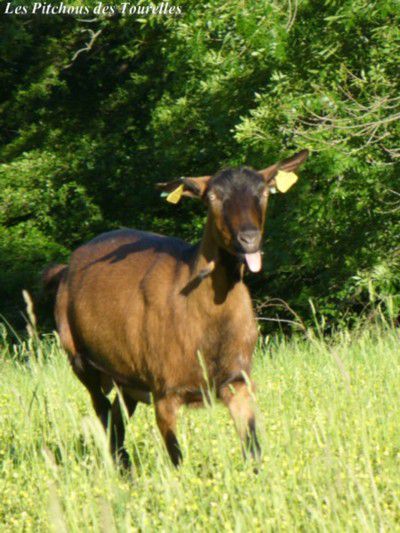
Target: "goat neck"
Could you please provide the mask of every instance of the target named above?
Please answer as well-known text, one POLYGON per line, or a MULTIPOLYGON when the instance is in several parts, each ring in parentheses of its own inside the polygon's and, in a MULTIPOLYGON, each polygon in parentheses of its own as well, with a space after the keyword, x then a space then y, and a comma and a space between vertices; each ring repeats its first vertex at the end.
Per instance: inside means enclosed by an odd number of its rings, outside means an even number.
POLYGON ((197 248, 192 275, 192 280, 197 280, 198 291, 209 298, 211 290, 213 297, 215 303, 223 303, 234 286, 242 281, 244 270, 244 265, 240 263, 238 259, 220 247, 215 240, 212 221, 208 218, 201 242, 197 248))

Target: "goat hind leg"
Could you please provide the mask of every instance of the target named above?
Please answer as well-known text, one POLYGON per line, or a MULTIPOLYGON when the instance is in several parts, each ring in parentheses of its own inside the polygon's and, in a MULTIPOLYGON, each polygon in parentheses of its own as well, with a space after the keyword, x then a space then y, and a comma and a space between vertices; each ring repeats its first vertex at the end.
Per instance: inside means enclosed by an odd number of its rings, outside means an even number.
POLYGON ((123 405, 125 406, 128 417, 132 417, 138 402, 122 391, 119 391, 116 396, 112 405, 110 429, 110 445, 112 454, 115 460, 120 463, 123 467, 127 468, 131 465, 129 455, 124 447, 125 431, 125 425, 123 409, 123 405))
POLYGON ((111 411, 111 404, 107 397, 104 394, 101 387, 101 372, 88 363, 80 354, 68 357, 74 372, 78 378, 87 389, 90 395, 94 409, 106 432, 111 411))

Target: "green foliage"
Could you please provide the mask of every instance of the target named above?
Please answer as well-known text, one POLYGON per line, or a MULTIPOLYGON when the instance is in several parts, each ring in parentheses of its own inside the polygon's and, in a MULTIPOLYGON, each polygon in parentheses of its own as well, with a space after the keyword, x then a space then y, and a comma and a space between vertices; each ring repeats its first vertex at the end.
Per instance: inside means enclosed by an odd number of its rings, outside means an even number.
POLYGON ((180 235, 194 241, 200 236, 203 207, 187 202, 173 209, 160 201, 153 183, 183 175, 203 175, 228 165, 249 164, 259 169, 306 146, 313 151, 295 190, 271 201, 266 230, 265 275, 248 279, 259 300, 281 296, 306 320, 310 315, 309 298, 331 323, 354 317, 364 309, 373 292, 378 300, 397 293, 399 284, 398 265, 391 259, 398 245, 400 222, 398 196, 400 117, 398 61, 400 50, 400 18, 397 0, 357 0, 310 2, 208 0, 202 3, 187 1, 180 17, 106 18, 88 22, 60 16, 3 17, 0 21, 2 67, 0 73, 0 259, 2 312, 14 318, 21 288, 32 288, 36 275, 46 262, 66 258, 69 250, 100 231, 125 225, 180 235), (362 290, 357 279, 368 279, 374 291, 362 290), (386 283, 372 272, 385 272, 392 282, 386 283), (89 49, 85 49, 95 33, 100 31, 89 49))
POLYGON ((122 475, 113 466, 103 431, 95 416, 88 393, 73 375, 65 356, 51 337, 39 344, 30 342, 0 345, 0 474, 1 480, 0 521, 1 531, 187 531, 394 531, 398 530, 400 518, 399 489, 400 440, 398 417, 400 367, 398 363, 399 334, 393 328, 349 333, 345 331, 328 343, 312 336, 307 340, 297 336, 288 341, 274 338, 261 346, 256 356, 253 376, 257 384, 258 424, 263 457, 258 474, 254 474, 252 465, 243 461, 238 438, 227 410, 219 404, 203 409, 183 410, 178 429, 184 456, 183 466, 177 471, 171 466, 157 429, 152 407, 140 405, 127 427, 127 448, 133 460, 132 474, 122 475))

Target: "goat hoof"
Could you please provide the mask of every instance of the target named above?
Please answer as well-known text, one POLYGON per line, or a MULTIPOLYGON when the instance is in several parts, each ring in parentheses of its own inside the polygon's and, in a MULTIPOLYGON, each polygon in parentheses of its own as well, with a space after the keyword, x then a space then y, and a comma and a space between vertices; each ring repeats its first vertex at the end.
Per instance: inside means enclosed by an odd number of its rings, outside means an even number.
POLYGON ((122 471, 128 471, 131 467, 132 465, 130 457, 125 448, 121 448, 116 452, 114 454, 114 459, 116 464, 121 470, 122 471))

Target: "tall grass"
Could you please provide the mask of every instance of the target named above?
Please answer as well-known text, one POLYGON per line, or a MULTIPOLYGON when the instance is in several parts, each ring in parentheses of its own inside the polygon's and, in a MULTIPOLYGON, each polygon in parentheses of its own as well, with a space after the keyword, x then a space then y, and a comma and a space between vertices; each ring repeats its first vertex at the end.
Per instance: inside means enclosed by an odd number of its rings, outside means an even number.
POLYGON ((392 531, 400 528, 400 349, 399 332, 388 327, 340 333, 330 342, 316 338, 271 339, 261 344, 256 354, 253 374, 258 387, 259 432, 263 453, 262 465, 256 476, 251 465, 243 461, 238 440, 226 410, 218 405, 200 410, 183 410, 179 426, 179 436, 184 456, 183 466, 177 471, 170 465, 155 425, 152 407, 140 406, 128 426, 127 447, 133 459, 132 473, 122 474, 114 467, 107 450, 106 439, 92 410, 88 394, 73 375, 55 339, 34 340, 12 346, 4 341, 0 363, 0 531, 235 531, 392 531))

